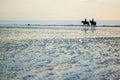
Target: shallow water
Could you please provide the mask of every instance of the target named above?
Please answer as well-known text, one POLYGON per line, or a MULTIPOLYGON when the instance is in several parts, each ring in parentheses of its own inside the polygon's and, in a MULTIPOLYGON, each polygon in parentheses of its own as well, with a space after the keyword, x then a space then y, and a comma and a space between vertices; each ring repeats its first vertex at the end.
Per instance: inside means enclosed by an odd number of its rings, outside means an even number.
MULTIPOLYGON (((34 24, 47 25, 72 25, 70 24, 75 25, 80 25, 82 20, 0 20, 0 24, 8 24, 10 26, 12 24, 18 24, 20 25, 23 24, 21 25, 26 24, 34 24)), ((95 20, 97 23, 97 25, 120 25, 120 20, 95 20)))
POLYGON ((47 28, 43 28, 45 29, 41 28, 0 28, 0 39, 3 40, 12 40, 10 39, 14 40, 33 39, 40 39, 55 38, 89 38, 104 37, 120 37, 120 28, 118 27, 102 27, 90 28, 86 27, 88 28, 82 27, 71 27, 67 26, 69 27, 55 28, 56 27, 47 28))
POLYGON ((0 80, 111 80, 119 80, 120 78, 120 29, 118 28, 93 28, 92 27, 93 31, 89 28, 80 28, 78 27, 77 29, 73 27, 73 28, 51 29, 29 28, 0 28, 0 80))

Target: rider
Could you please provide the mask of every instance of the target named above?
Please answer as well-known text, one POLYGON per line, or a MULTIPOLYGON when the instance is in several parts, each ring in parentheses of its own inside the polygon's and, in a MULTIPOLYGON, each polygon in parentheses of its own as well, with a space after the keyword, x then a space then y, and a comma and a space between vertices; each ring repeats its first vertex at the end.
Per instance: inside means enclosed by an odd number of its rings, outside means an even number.
POLYGON ((92 22, 94 22, 94 18, 92 18, 92 22))
POLYGON ((85 23, 87 21, 86 17, 85 19, 85 23))

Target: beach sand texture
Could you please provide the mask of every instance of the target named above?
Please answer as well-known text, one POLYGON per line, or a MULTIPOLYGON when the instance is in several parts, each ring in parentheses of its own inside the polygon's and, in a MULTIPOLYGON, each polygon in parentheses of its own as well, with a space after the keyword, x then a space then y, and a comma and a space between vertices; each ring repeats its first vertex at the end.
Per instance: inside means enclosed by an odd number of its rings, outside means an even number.
POLYGON ((95 28, 67 29, 51 29, 29 28, 0 28, 0 80, 119 80, 120 78, 120 28, 95 28))

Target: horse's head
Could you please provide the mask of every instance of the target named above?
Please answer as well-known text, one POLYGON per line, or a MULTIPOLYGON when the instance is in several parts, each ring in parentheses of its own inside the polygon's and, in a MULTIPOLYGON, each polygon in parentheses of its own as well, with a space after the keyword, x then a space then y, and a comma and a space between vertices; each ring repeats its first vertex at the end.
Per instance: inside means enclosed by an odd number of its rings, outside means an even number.
POLYGON ((81 23, 84 23, 84 21, 81 21, 81 23))

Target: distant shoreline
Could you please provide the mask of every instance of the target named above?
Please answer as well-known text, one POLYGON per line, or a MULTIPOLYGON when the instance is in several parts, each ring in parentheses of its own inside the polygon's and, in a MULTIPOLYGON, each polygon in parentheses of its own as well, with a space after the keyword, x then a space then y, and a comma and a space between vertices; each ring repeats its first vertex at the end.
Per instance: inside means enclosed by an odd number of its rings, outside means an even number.
MULTIPOLYGON (((70 25, 72 27, 74 27, 74 26, 78 28, 79 27, 85 27, 82 25, 73 25, 75 24, 62 25, 50 24, 46 25, 36 24, 0 24, 0 28, 45 28, 43 27, 48 28, 53 28, 51 27, 57 28, 63 28, 67 26, 69 29, 70 25), (59 27, 57 27, 58 25, 59 27), (60 26, 61 26, 62 27, 60 27, 60 26)), ((98 25, 95 27, 120 27, 120 25, 98 25)))

